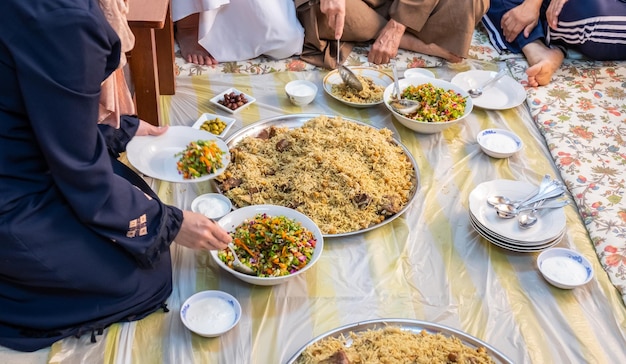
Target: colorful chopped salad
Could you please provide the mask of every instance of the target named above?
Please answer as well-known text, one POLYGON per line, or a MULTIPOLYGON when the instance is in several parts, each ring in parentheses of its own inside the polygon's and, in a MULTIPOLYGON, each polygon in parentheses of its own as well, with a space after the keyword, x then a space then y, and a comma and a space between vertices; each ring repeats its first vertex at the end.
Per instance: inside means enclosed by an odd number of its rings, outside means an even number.
MULTIPOLYGON (((312 232, 303 227, 300 223, 284 216, 277 216, 273 217, 263 213, 257 215, 252 219, 247 219, 234 230, 231 234, 237 255, 242 263, 252 268, 259 277, 273 277, 289 275, 302 269, 311 261, 317 241, 312 232)), ((232 253, 227 249, 218 252, 219 259, 232 268, 233 258, 232 253)))
POLYGON ((415 86, 411 85, 404 89, 402 94, 404 98, 419 101, 421 105, 420 109, 414 114, 407 117, 415 120, 425 122, 444 122, 458 119, 465 113, 466 99, 462 96, 453 90, 447 90, 441 87, 437 87, 430 83, 415 86))
POLYGON ((177 168, 180 174, 186 179, 192 179, 201 177, 208 174, 215 173, 218 169, 223 167, 222 157, 225 152, 221 150, 214 140, 197 140, 189 143, 185 150, 180 152, 175 155, 180 157, 177 163, 177 168))

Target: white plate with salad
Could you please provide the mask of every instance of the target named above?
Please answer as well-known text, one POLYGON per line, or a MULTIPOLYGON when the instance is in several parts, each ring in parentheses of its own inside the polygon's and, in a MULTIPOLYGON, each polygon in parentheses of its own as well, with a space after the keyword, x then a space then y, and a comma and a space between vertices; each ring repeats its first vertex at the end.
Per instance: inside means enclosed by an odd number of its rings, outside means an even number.
POLYGON ((170 126, 166 132, 159 136, 136 136, 127 144, 127 156, 130 163, 142 173, 148 176, 169 182, 192 183, 206 181, 216 177, 224 171, 230 162, 230 153, 227 144, 212 133, 187 126, 170 126), (190 149, 190 143, 196 143, 194 148, 190 149), (187 151, 183 156, 182 151, 187 151))

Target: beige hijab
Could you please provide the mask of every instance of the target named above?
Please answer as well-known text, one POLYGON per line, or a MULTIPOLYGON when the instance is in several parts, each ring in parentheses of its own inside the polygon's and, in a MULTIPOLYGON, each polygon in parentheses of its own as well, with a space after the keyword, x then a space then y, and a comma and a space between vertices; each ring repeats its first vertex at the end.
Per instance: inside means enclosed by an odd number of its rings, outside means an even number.
POLYGON ((127 22, 128 4, 128 0, 99 0, 100 6, 106 18, 121 40, 121 48, 120 65, 101 85, 101 93, 98 123, 106 124, 119 129, 120 121, 120 115, 135 115, 135 108, 133 99, 124 74, 124 67, 126 63, 125 53, 131 50, 134 46, 135 38, 129 27, 127 22))

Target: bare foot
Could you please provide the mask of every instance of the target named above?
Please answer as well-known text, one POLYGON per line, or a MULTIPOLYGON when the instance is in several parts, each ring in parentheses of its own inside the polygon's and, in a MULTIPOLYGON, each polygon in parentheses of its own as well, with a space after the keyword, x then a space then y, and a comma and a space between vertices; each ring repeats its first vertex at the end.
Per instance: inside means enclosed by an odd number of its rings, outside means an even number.
POLYGON ((542 41, 538 40, 528 44, 522 50, 530 66, 526 71, 528 78, 528 85, 533 87, 546 85, 550 83, 553 75, 560 67, 564 59, 564 53, 558 49, 547 47, 542 41))
POLYGON ((180 48, 182 57, 188 62, 200 65, 213 65, 218 64, 218 61, 213 58, 198 42, 198 30, 199 14, 195 13, 176 22, 176 28, 175 37, 180 48))

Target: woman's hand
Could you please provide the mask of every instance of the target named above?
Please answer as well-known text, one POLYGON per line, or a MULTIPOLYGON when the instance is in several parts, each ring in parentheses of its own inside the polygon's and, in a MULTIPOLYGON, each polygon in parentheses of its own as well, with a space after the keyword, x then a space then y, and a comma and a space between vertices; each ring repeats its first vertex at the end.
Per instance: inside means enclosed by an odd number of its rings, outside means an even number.
POLYGON ((201 214, 189 211, 183 211, 183 222, 180 230, 174 240, 178 244, 196 250, 217 250, 226 248, 232 240, 231 236, 220 226, 212 220, 201 214))
POLYGON ((368 55, 368 61, 377 64, 384 64, 389 63, 391 59, 397 55, 402 37, 406 29, 404 25, 392 19, 390 19, 380 33, 376 40, 372 45, 371 49, 368 55))
POLYGON ((540 12, 541 1, 533 0, 526 0, 520 5, 508 11, 502 18, 501 25, 505 38, 508 42, 512 42, 523 30, 523 35, 527 38, 532 30, 537 26, 540 12))
POLYGON ((345 0, 321 0, 320 5, 320 11, 325 14, 328 20, 328 25, 330 28, 335 30, 335 39, 340 39, 343 33, 344 26, 345 20, 345 0))
POLYGON ((551 0, 551 1, 546 11, 546 16, 548 24, 552 29, 557 29, 558 23, 558 18, 564 5, 568 0, 551 0))
POLYGON ((140 121, 139 126, 135 135, 138 136, 157 136, 162 134, 166 132, 168 128, 167 126, 163 127, 158 127, 148 123, 145 121, 140 119, 140 121))

